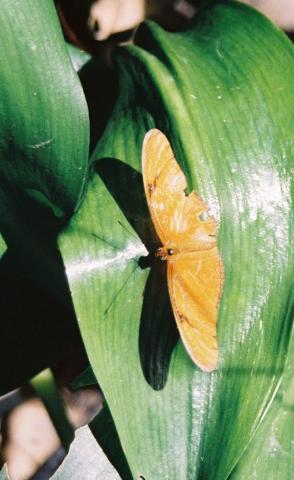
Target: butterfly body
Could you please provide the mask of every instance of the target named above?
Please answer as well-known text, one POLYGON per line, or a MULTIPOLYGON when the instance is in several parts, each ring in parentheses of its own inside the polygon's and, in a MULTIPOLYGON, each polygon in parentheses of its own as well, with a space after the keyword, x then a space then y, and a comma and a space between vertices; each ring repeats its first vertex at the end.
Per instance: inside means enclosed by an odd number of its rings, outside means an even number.
POLYGON ((187 186, 185 177, 175 158, 171 147, 165 135, 157 129, 153 129, 146 134, 144 141, 142 159, 144 188, 151 217, 156 231, 161 243, 155 255, 167 263, 167 277, 169 293, 174 314, 180 334, 186 349, 194 362, 205 371, 211 371, 216 367, 218 354, 216 336, 217 309, 221 292, 223 279, 223 268, 216 242, 216 222, 208 213, 208 207, 194 191, 187 195, 185 191, 187 186))
POLYGON ((156 250, 155 256, 160 258, 163 261, 173 261, 174 257, 174 255, 177 255, 178 253, 178 249, 177 251, 174 247, 167 245, 166 246, 160 247, 156 250))

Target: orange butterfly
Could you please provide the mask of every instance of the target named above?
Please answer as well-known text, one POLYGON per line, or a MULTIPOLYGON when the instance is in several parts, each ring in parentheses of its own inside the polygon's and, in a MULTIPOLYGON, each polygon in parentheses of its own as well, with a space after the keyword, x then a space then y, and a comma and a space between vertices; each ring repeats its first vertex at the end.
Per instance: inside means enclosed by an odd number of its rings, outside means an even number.
POLYGON ((174 314, 183 343, 192 360, 203 370, 209 372, 216 368, 218 356, 216 336, 217 310, 223 283, 223 264, 216 243, 216 223, 213 217, 207 215, 208 207, 194 191, 186 196, 185 191, 187 186, 185 177, 174 156, 171 146, 163 133, 156 129, 152 129, 145 135, 142 153, 142 164, 144 187, 150 213, 157 234, 163 245, 157 249, 156 255, 167 262, 167 276, 169 293, 174 314))

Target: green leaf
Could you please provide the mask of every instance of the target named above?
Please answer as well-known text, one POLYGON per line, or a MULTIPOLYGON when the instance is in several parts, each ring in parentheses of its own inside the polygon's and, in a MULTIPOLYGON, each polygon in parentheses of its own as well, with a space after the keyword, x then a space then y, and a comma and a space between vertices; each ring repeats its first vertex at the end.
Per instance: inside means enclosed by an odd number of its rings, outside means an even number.
POLYGON ((1 81, 0 125, 1 136, 0 145, 1 167, 0 173, 2 188, 18 188, 40 201, 58 211, 60 215, 71 212, 80 201, 88 166, 88 155, 89 133, 87 106, 80 83, 74 71, 69 57, 53 2, 49 0, 36 3, 32 0, 3 0, 1 4, 1 36, 2 40, 0 77, 1 81))
POLYGON ((66 458, 56 472, 51 478, 53 480, 76 480, 85 479, 92 480, 96 479, 107 480, 120 480, 120 477, 103 452, 92 435, 88 425, 77 430, 75 434, 75 439, 66 458))
POLYGON ((89 366, 79 374, 71 383, 71 387, 74 389, 78 389, 82 387, 91 385, 95 385, 97 384, 97 380, 91 366, 89 366))
POLYGON ((106 402, 104 402, 103 408, 95 418, 90 422, 89 426, 98 443, 101 447, 109 460, 119 473, 124 480, 132 480, 132 476, 117 433, 109 408, 106 402))
POLYGON ((80 49, 69 43, 67 43, 67 48, 74 68, 77 72, 82 69, 83 66, 91 59, 91 55, 83 50, 80 49))
POLYGON ((289 346, 289 352, 286 365, 281 384, 266 416, 241 460, 230 477, 230 480, 244 480, 258 478, 266 478, 267 480, 284 479, 292 479, 294 468, 294 443, 293 439, 294 423, 294 378, 293 374, 294 356, 294 332, 292 332, 291 342, 289 346))
POLYGON ((0 282, 1 336, 5 338, 0 355, 2 393, 18 386, 40 370, 55 362, 78 337, 62 263, 56 245, 57 234, 66 217, 74 211, 82 197, 88 172, 89 122, 87 105, 81 84, 70 60, 54 5, 52 0, 37 2, 30 0, 3 0, 1 4, 0 107, 0 231, 7 248, 0 261, 0 282))
POLYGON ((6 244, 2 236, 0 234, 0 260, 1 258, 5 252, 6 250, 6 244))
POLYGON ((228 2, 213 3, 199 15, 195 24, 183 33, 167 33, 154 24, 143 25, 138 32, 135 46, 122 48, 117 56, 121 93, 105 132, 92 156, 94 174, 83 205, 61 237, 60 243, 80 328, 94 373, 105 395, 134 478, 181 480, 194 479, 226 479, 234 469, 270 406, 283 372, 292 320, 293 227, 290 188, 294 151, 293 137, 294 113, 293 75, 294 69, 294 50, 287 37, 258 13, 238 3, 228 2), (190 184, 204 199, 219 222, 218 242, 225 267, 224 291, 219 309, 218 336, 220 355, 218 370, 211 374, 203 373, 191 362, 180 341, 176 342, 174 322, 169 313, 164 272, 148 269, 148 262, 142 259, 154 245, 141 177, 141 150, 144 133, 155 126, 166 133, 190 184))

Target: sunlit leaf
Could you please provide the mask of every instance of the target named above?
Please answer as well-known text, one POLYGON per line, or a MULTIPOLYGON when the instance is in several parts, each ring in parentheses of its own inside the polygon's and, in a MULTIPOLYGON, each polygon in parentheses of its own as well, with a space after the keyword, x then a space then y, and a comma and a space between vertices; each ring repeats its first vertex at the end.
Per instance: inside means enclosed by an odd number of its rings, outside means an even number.
POLYGON ((2 236, 0 234, 0 259, 5 252, 6 250, 6 244, 2 236))
POLYGON ((281 384, 265 418, 241 460, 230 477, 230 480, 242 480, 266 478, 268 480, 277 480, 275 479, 287 480, 292 478, 294 469, 294 440, 293 436, 294 428, 294 378, 293 374, 294 356, 294 335, 292 335, 287 362, 281 384))
POLYGON ((237 464, 271 403, 283 371, 292 319, 293 230, 290 187, 293 156, 294 96, 293 92, 294 54, 293 47, 286 37, 261 15, 243 5, 229 1, 211 4, 184 33, 171 34, 152 24, 142 26, 138 32, 135 46, 120 49, 117 59, 121 93, 105 132, 92 156, 94 173, 83 205, 61 237, 60 243, 80 328, 94 373, 105 395, 134 478, 159 479, 226 479, 237 464), (150 275, 150 266, 145 258, 152 247, 152 234, 141 178, 141 151, 144 134, 155 125, 168 136, 189 183, 204 199, 219 222, 218 243, 225 267, 224 291, 219 310, 218 333, 220 356, 218 370, 211 374, 203 373, 192 364, 180 341, 176 342, 174 323, 166 313, 164 276, 150 275), (154 302, 154 318, 143 308, 145 297, 154 302))
POLYGON ((79 480, 83 479, 94 480, 120 480, 120 477, 105 455, 93 436, 88 426, 86 426, 77 430, 75 434, 75 439, 71 446, 67 456, 57 471, 51 478, 53 480, 79 480))

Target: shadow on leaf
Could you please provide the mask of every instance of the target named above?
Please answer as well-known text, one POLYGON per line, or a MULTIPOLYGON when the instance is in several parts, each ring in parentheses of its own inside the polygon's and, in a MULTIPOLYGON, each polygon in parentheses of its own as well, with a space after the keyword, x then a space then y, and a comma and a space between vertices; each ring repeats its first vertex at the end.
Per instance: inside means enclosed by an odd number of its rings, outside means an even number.
POLYGON ((167 285, 166 264, 155 257, 155 251, 160 246, 160 242, 153 227, 145 197, 142 175, 133 168, 114 158, 100 159, 96 164, 96 170, 114 199, 146 248, 149 252, 148 257, 142 257, 139 261, 139 268, 151 268, 145 287, 140 321, 139 342, 140 362, 146 381, 156 390, 160 390, 165 386, 168 375, 168 370, 172 352, 179 336, 171 307, 167 285))
POLYGON ((62 260, 57 247, 57 235, 63 224, 61 220, 55 218, 51 210, 37 204, 35 200, 17 190, 10 190, 6 184, 5 192, 0 190, 0 203, 2 211, 0 222, 0 231, 8 248, 0 259, 0 309, 2 315, 0 329, 1 338, 3 339, 0 354, 1 389, 0 394, 4 394, 25 382, 39 371, 50 366, 54 366, 74 350, 76 359, 80 354, 85 364, 86 356, 76 320, 62 260))

